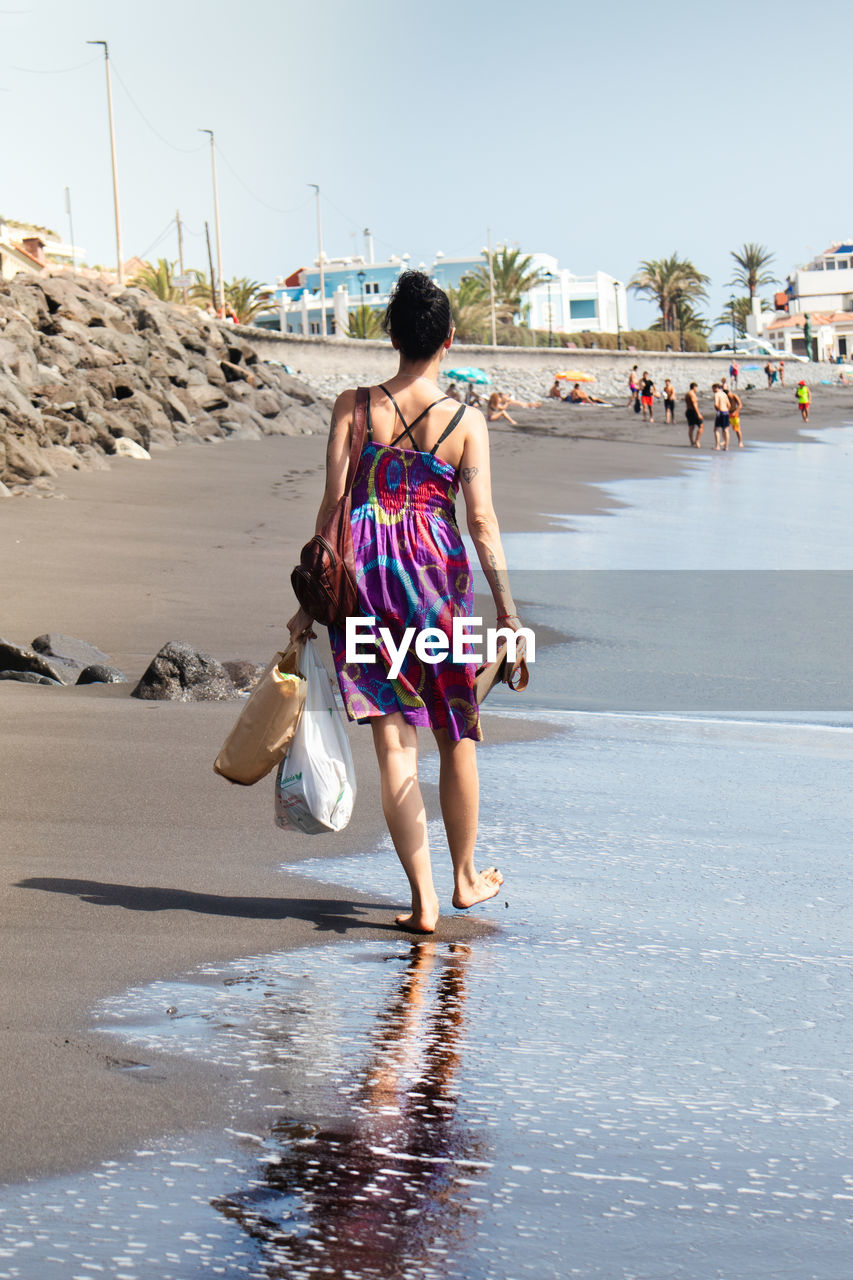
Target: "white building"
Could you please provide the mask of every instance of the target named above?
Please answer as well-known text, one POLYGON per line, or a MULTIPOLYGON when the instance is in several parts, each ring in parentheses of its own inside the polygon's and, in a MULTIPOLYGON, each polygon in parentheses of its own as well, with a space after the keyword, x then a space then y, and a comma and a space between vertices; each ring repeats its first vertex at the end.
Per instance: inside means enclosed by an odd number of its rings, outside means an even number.
POLYGON ((797 269, 789 279, 790 313, 823 312, 842 312, 853 311, 853 240, 834 244, 805 267, 797 269))
POLYGON ((568 333, 585 331, 595 333, 615 333, 628 327, 626 286, 614 277, 600 270, 589 276, 576 276, 568 269, 559 267, 557 259, 547 254, 533 254, 532 267, 541 271, 543 280, 526 294, 523 301, 528 313, 527 323, 534 329, 568 333))

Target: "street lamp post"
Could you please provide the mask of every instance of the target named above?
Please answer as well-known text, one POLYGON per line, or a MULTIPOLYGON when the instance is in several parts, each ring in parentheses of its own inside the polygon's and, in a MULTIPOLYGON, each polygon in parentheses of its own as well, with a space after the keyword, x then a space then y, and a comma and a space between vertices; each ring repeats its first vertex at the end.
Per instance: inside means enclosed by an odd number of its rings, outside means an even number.
POLYGON ((360 283, 361 297, 361 317, 362 339, 366 338, 366 325, 365 302, 364 285, 366 276, 364 271, 360 270, 357 274, 360 283))
POLYGON ((218 283, 218 306, 221 314, 221 318, 225 319, 225 300, 222 261, 221 232, 215 150, 214 132, 209 129, 200 129, 199 131, 207 133, 210 138, 213 188, 217 259, 218 283))
POLYGON ((619 312, 619 294, 620 282, 614 279, 614 291, 616 318, 617 342, 617 350, 622 351, 622 345, 621 326, 619 312))
POLYGON ((493 262, 491 240, 491 231, 489 227, 487 234, 487 248, 482 251, 487 257, 488 269, 490 304, 490 312, 491 346, 497 346, 496 333, 496 316, 493 262))
POLYGON ((325 302, 325 284, 324 263, 320 201, 320 189, 318 184, 311 183, 307 184, 315 190, 316 198, 316 211, 318 242, 318 258, 320 278, 320 291, 321 295, 320 302, 321 311, 320 332, 323 337, 327 336, 325 302))
POLYGON ((548 330, 549 328, 548 344, 549 348, 553 347, 553 321, 551 299, 551 287, 553 276, 552 271, 547 271, 543 274, 547 285, 548 330))
POLYGON ((733 359, 736 355, 736 314, 735 310, 736 302, 734 296, 731 296, 729 301, 731 317, 732 337, 732 349, 733 359))
POLYGON ((114 197, 114 207, 117 253, 117 279, 120 286, 124 286, 123 254, 120 217, 115 133, 108 45, 106 41, 86 41, 90 44, 102 46, 104 50, 110 138, 112 173, 114 197))

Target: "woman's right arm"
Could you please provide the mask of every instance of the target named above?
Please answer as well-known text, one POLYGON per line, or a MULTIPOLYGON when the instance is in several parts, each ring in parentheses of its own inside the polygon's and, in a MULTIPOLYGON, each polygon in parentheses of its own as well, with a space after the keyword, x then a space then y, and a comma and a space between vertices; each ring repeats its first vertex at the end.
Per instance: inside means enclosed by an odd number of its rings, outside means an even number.
POLYGON ((488 429, 483 414, 471 408, 466 415, 466 435, 459 467, 462 491, 466 506, 468 529, 493 598, 500 623, 516 629, 521 625, 515 611, 497 519, 492 501, 488 429))

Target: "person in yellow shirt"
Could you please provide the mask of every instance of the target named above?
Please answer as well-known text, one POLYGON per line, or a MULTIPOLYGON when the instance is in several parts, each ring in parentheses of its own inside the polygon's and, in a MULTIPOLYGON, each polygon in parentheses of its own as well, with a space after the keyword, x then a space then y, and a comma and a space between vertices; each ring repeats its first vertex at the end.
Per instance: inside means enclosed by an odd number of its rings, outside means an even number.
POLYGON ((796 398, 803 422, 807 423, 809 420, 809 412, 811 396, 809 388, 804 381, 800 381, 795 392, 796 398))

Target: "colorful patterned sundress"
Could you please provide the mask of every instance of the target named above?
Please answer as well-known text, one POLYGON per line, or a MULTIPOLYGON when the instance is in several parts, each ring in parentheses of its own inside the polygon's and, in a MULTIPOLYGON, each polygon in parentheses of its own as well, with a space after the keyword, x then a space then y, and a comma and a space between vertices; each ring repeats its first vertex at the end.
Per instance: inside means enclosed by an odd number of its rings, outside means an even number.
POLYGON ((375 662, 346 663, 344 628, 328 628, 340 688, 348 716, 358 721, 398 711, 410 724, 446 730, 452 739, 483 738, 473 688, 476 662, 452 662, 452 618, 473 616, 473 579, 454 511, 459 479, 454 468, 434 452, 456 426, 465 411, 462 405, 430 452, 398 446, 399 439, 409 436, 420 417, 408 427, 390 393, 383 387, 406 429, 388 446, 372 441, 369 407, 367 437, 355 476, 352 493, 352 530, 361 616, 376 618, 374 627, 361 630, 360 652, 375 652, 375 662), (410 643, 397 678, 390 678, 392 659, 379 637, 379 627, 387 628, 397 649, 407 628, 435 628, 448 637, 448 654, 435 664, 420 659, 410 643))

